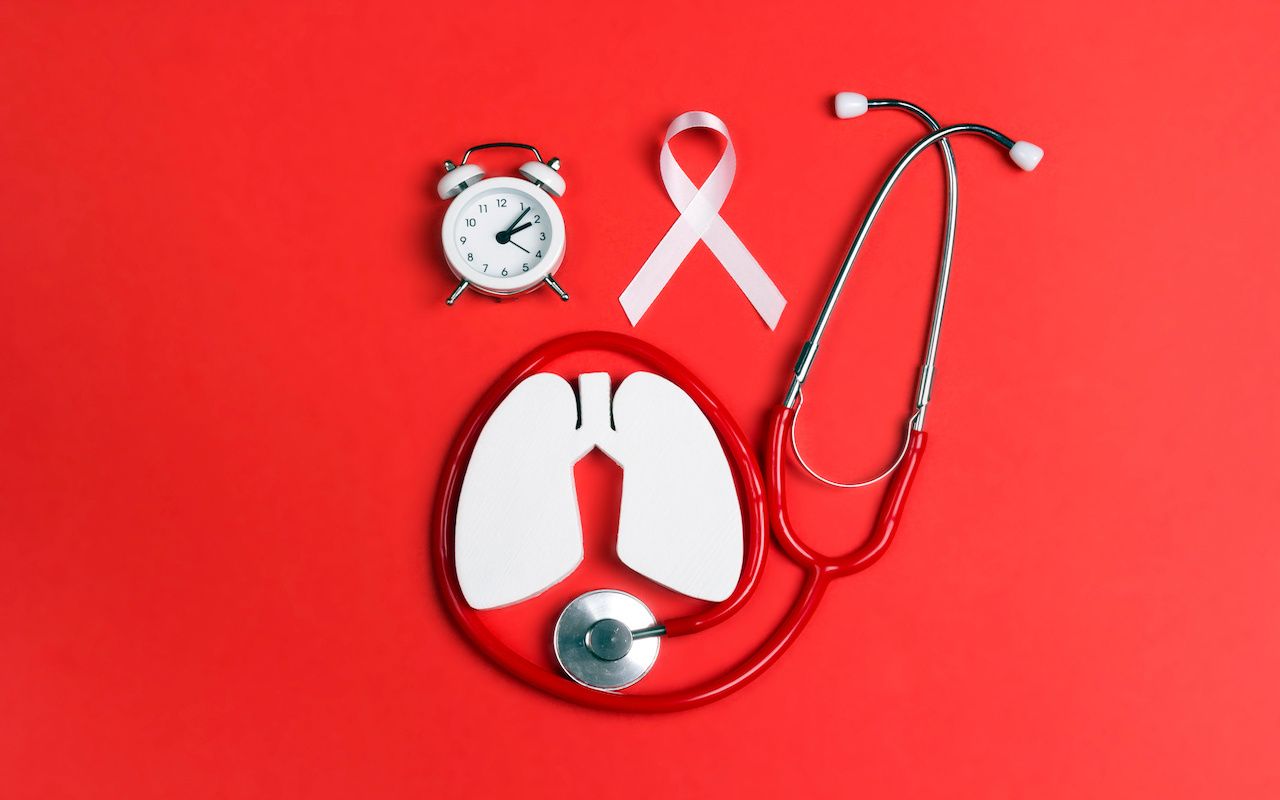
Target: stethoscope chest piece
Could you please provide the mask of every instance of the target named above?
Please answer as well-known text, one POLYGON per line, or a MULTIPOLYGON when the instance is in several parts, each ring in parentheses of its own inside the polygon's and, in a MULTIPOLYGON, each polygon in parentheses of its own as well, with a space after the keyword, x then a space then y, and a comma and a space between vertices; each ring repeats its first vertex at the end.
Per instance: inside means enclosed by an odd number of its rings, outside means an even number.
POLYGON ((569 603, 559 617, 554 629, 553 640, 555 654, 560 665, 573 680, 588 687, 608 691, 626 688, 643 678, 654 665, 659 652, 661 628, 656 626, 656 618, 644 603, 632 595, 617 590, 596 590, 579 596, 569 603))

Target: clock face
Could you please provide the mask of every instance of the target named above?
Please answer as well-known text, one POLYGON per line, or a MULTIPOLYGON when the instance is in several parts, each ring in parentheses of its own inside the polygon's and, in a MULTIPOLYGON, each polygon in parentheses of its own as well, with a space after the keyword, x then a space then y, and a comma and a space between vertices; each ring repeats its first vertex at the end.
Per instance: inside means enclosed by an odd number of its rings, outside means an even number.
POLYGON ((510 179, 493 179, 477 185, 474 195, 469 191, 460 196, 448 213, 451 230, 446 230, 446 251, 452 250, 451 261, 464 278, 471 279, 480 286, 496 290, 519 291, 542 280, 555 265, 542 263, 563 251, 563 242, 558 241, 564 228, 556 224, 560 219, 558 212, 549 212, 550 201, 541 191, 533 192, 510 179), (485 185, 499 182, 498 187, 485 185))

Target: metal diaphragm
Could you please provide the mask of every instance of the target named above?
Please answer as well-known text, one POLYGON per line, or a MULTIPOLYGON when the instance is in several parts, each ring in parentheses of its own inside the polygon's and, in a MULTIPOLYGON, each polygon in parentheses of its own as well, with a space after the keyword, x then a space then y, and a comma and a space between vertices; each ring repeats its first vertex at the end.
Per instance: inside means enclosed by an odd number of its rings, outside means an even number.
POLYGON ((558 619, 554 630, 553 641, 556 657, 564 671, 576 682, 592 688, 608 691, 618 690, 634 684, 646 675, 656 661, 660 644, 658 635, 634 639, 631 632, 651 628, 657 623, 654 615, 639 599, 627 593, 615 590, 597 590, 580 595, 568 604, 558 619))

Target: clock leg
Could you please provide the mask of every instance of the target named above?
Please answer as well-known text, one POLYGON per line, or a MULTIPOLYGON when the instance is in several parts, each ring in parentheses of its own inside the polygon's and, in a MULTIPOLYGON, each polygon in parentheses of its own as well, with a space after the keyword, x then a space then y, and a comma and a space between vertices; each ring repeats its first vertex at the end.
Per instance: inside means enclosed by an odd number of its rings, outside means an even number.
POLYGON ((455 289, 446 301, 446 305, 452 306, 461 294, 470 286, 470 282, 466 280, 462 280, 455 289))
POLYGON ((551 276, 547 276, 544 280, 556 293, 562 301, 569 301, 569 296, 557 282, 551 276))

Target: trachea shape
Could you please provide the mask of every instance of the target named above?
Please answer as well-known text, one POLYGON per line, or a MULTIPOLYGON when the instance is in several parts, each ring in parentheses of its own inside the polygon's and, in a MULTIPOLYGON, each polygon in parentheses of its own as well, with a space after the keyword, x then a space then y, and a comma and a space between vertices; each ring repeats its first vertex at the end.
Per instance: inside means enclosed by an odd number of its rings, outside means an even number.
POLYGON ((617 552, 624 565, 671 590, 707 601, 720 601, 731 595, 743 565, 742 513, 727 458, 711 425, 691 398, 669 380, 641 371, 624 379, 610 403, 610 378, 605 372, 580 375, 577 402, 570 384, 558 375, 541 372, 522 381, 496 408, 478 438, 465 475, 459 499, 455 536, 457 575, 466 601, 475 609, 500 608, 535 596, 570 575, 583 559, 582 533, 573 472, 575 463, 597 446, 622 468, 624 476, 617 552))

